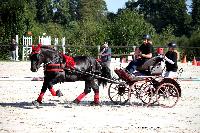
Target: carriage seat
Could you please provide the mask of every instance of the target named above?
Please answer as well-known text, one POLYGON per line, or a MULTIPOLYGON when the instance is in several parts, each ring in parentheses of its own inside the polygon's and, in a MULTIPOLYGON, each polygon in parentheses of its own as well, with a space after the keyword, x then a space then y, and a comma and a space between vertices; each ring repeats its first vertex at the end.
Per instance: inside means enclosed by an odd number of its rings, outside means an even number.
MULTIPOLYGON (((159 56, 156 56, 146 61, 142 66, 138 66, 136 69, 138 72, 143 74, 146 75, 151 76, 149 75, 154 76, 162 75, 163 69, 164 69, 164 65, 163 63, 165 62, 161 62, 164 60, 159 56)), ((137 71, 135 74, 137 75, 137 71)))

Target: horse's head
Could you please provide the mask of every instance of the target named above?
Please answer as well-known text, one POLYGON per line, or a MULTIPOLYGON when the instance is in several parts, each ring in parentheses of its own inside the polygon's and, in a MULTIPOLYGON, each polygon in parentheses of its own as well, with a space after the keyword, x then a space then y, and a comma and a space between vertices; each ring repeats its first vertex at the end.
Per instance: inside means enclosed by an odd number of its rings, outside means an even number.
POLYGON ((30 56, 31 64, 31 71, 33 72, 37 72, 43 62, 43 59, 41 53, 41 44, 37 44, 39 45, 37 46, 36 47, 32 45, 32 51, 30 56))

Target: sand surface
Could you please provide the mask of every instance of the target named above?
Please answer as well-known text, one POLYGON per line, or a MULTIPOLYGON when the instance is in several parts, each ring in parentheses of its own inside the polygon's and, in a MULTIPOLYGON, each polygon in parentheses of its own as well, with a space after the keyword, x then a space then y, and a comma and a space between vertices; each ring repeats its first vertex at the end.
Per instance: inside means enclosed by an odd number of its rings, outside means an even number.
MULTIPOLYGON (((175 133, 173 132, 182 133, 196 133, 200 132, 200 81, 180 81, 182 92, 182 96, 175 107, 171 108, 163 108, 159 106, 148 107, 127 105, 123 106, 114 105, 109 101, 107 89, 100 88, 100 99, 102 103, 102 106, 89 106, 89 102, 93 101, 93 92, 90 93, 83 101, 80 105, 75 105, 69 106, 68 102, 71 102, 79 94, 84 90, 84 82, 73 82, 54 85, 54 89, 60 89, 64 95, 63 97, 52 97, 49 91, 46 92, 43 100, 44 104, 37 108, 31 104, 37 98, 42 86, 42 81, 0 81, 0 133, 47 133, 51 132, 56 133, 63 133, 70 132, 75 133, 79 132, 92 133, 132 133, 136 132, 147 133, 175 133)), ((30 70, 30 62, 0 62, 0 77, 6 77, 6 76, 14 78, 21 77, 38 77, 43 76, 43 72, 42 68, 36 73, 32 73, 30 70)), ((190 77, 195 78, 200 78, 200 66, 194 66, 186 64, 179 64, 179 68, 182 67, 184 71, 182 77, 188 78, 190 77)))

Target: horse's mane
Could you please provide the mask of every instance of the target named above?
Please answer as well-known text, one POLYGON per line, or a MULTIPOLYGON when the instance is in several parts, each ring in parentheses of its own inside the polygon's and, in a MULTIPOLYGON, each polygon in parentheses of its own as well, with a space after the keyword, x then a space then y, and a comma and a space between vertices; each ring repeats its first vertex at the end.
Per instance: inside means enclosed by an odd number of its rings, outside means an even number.
POLYGON ((54 47, 50 46, 42 45, 41 48, 45 49, 49 49, 55 51, 56 51, 54 47))

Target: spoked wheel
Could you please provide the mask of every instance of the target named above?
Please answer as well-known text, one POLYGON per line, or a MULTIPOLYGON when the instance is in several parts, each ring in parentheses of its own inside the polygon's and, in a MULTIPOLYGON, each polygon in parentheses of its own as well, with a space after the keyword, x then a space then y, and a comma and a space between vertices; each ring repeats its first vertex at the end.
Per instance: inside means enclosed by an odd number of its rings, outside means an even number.
MULTIPOLYGON (((111 83, 108 89, 108 94, 110 99, 114 104, 123 105, 128 102, 129 98, 128 100, 128 96, 129 86, 124 83, 117 84, 115 83, 111 83)), ((120 82, 120 79, 117 80, 120 82)))
POLYGON ((178 90, 175 85, 174 85, 170 83, 164 83, 162 84, 158 87, 158 88, 156 92, 156 99, 159 105, 166 108, 170 108, 174 106, 175 106, 179 99, 179 95, 180 95, 178 90))
POLYGON ((147 106, 148 106, 155 103, 156 101, 154 96, 155 94, 155 89, 152 84, 146 83, 142 84, 142 85, 140 89, 142 90, 141 93, 142 91, 142 96, 140 96, 141 101, 147 106))
POLYGON ((143 83, 142 84, 137 82, 135 83, 131 86, 131 89, 129 89, 129 100, 131 105, 136 105, 149 106, 151 102, 151 99, 153 95, 153 91, 151 86, 149 84, 143 83))

